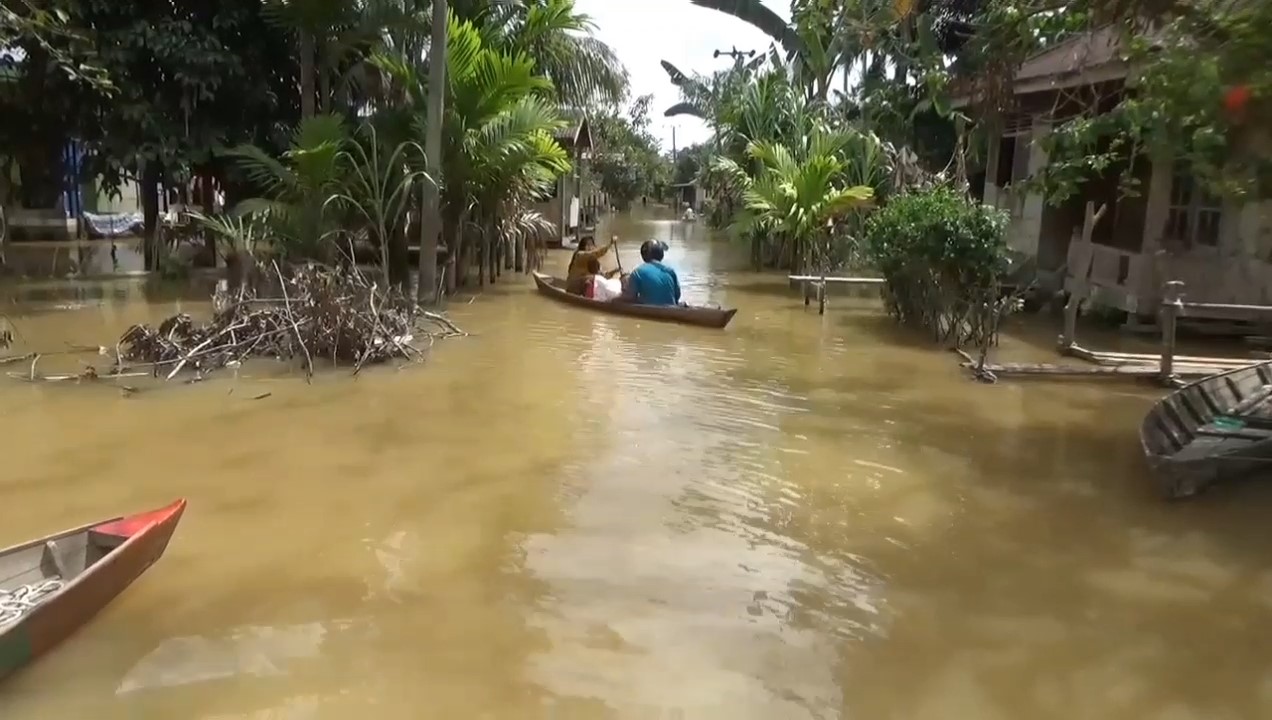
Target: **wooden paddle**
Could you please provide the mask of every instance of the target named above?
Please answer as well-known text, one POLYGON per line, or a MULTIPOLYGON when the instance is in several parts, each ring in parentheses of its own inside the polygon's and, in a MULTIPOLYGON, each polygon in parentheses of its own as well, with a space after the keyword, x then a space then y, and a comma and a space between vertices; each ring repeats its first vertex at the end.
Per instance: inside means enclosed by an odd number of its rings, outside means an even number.
POLYGON ((611 239, 614 249, 614 253, 617 265, 619 276, 621 277, 623 273, 622 267, 620 250, 618 246, 618 238, 615 234, 611 239))

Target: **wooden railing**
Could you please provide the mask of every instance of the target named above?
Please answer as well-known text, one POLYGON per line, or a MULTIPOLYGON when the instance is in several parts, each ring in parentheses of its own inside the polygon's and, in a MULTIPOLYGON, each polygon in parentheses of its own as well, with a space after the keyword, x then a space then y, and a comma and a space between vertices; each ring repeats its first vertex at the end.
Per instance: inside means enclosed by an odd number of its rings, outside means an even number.
POLYGON ((1158 353, 1123 353, 1095 351, 1079 346, 1076 342, 1077 309, 1083 298, 1073 294, 1066 306, 1063 332, 1059 339, 1059 350, 1062 354, 1080 358, 1099 365, 1119 367, 1120 374, 1135 375, 1153 375, 1158 382, 1168 386, 1178 384, 1180 376, 1201 377, 1257 362, 1253 359, 1191 356, 1180 356, 1177 352, 1178 324, 1181 318, 1204 318, 1221 317, 1255 321, 1265 320, 1272 323, 1272 306, 1207 303, 1190 303, 1183 300, 1185 283, 1176 280, 1164 283, 1159 311, 1160 349, 1158 353))
POLYGON ((788 282, 800 284, 805 306, 809 306, 811 300, 815 295, 819 305, 819 314, 824 314, 826 305, 826 290, 828 285, 835 284, 878 286, 885 283, 884 278, 864 277, 840 277, 821 275, 788 275, 788 282))

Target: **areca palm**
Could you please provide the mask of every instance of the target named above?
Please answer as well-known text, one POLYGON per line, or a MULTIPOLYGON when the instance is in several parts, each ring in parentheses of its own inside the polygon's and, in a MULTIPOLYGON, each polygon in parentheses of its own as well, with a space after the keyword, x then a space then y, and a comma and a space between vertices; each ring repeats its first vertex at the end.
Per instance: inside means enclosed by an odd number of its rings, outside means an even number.
POLYGON ((830 257, 836 237, 836 225, 850 213, 869 206, 875 194, 871 186, 849 184, 850 162, 846 152, 855 137, 850 134, 818 129, 794 147, 775 142, 751 142, 747 148, 747 155, 758 163, 759 171, 753 174, 731 158, 718 158, 714 171, 731 177, 742 189, 744 209, 732 228, 735 232, 749 234, 757 232, 782 239, 785 252, 793 263, 803 260, 812 250, 824 261, 830 257))
MULTIPOLYGON (((486 20, 470 21, 451 15, 447 36, 447 93, 442 132, 448 140, 443 151, 440 177, 447 242, 454 258, 465 254, 465 237, 480 236, 486 250, 490 241, 504 242, 514 235, 525 235, 543 225, 529 205, 548 191, 557 177, 569 169, 569 158, 553 138, 553 133, 565 125, 553 98, 553 82, 541 73, 534 60, 525 52, 503 44, 509 37, 504 30, 493 31, 486 20)), ((379 54, 372 61, 384 76, 384 95, 394 100, 395 108, 382 112, 378 122, 400 133, 424 134, 419 122, 426 95, 426 74, 417 59, 401 54, 379 54)))
POLYGON ((553 139, 553 133, 566 125, 551 99, 552 81, 539 74, 534 60, 523 52, 491 45, 492 37, 473 24, 452 18, 448 39, 448 97, 446 105, 445 135, 453 139, 444 150, 444 202, 451 228, 461 231, 470 219, 475 222, 484 241, 484 258, 490 259, 490 241, 499 226, 529 222, 529 201, 546 193, 556 178, 570 168, 567 154, 553 139))

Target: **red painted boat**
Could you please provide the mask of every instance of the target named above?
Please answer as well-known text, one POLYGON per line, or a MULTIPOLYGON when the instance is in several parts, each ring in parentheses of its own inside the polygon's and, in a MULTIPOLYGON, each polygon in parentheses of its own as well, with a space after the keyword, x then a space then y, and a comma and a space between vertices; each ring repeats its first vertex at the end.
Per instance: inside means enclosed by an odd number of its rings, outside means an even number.
POLYGON ((184 498, 158 510, 98 522, 0 550, 0 678, 9 675, 57 645, 96 614, 162 556, 187 504, 184 498))

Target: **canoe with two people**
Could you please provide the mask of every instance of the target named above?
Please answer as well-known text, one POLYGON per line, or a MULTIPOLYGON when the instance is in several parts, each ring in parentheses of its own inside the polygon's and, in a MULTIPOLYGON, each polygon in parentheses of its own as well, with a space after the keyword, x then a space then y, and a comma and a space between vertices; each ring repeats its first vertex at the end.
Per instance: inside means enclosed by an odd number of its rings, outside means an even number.
POLYGON ((646 305, 675 306, 682 304, 680 286, 675 270, 663 262, 667 245, 659 241, 647 240, 641 245, 640 252, 643 264, 630 274, 620 277, 620 270, 603 272, 599 260, 613 248, 617 254, 617 237, 604 247, 596 249, 591 238, 584 238, 572 257, 566 282, 567 292, 601 301, 619 301, 646 305))
POLYGON ((597 249, 591 236, 582 238, 570 261, 566 287, 568 292, 601 301, 609 301, 621 296, 623 288, 620 268, 604 273, 599 259, 613 249, 617 253, 617 237, 612 238, 610 243, 604 247, 597 249))

